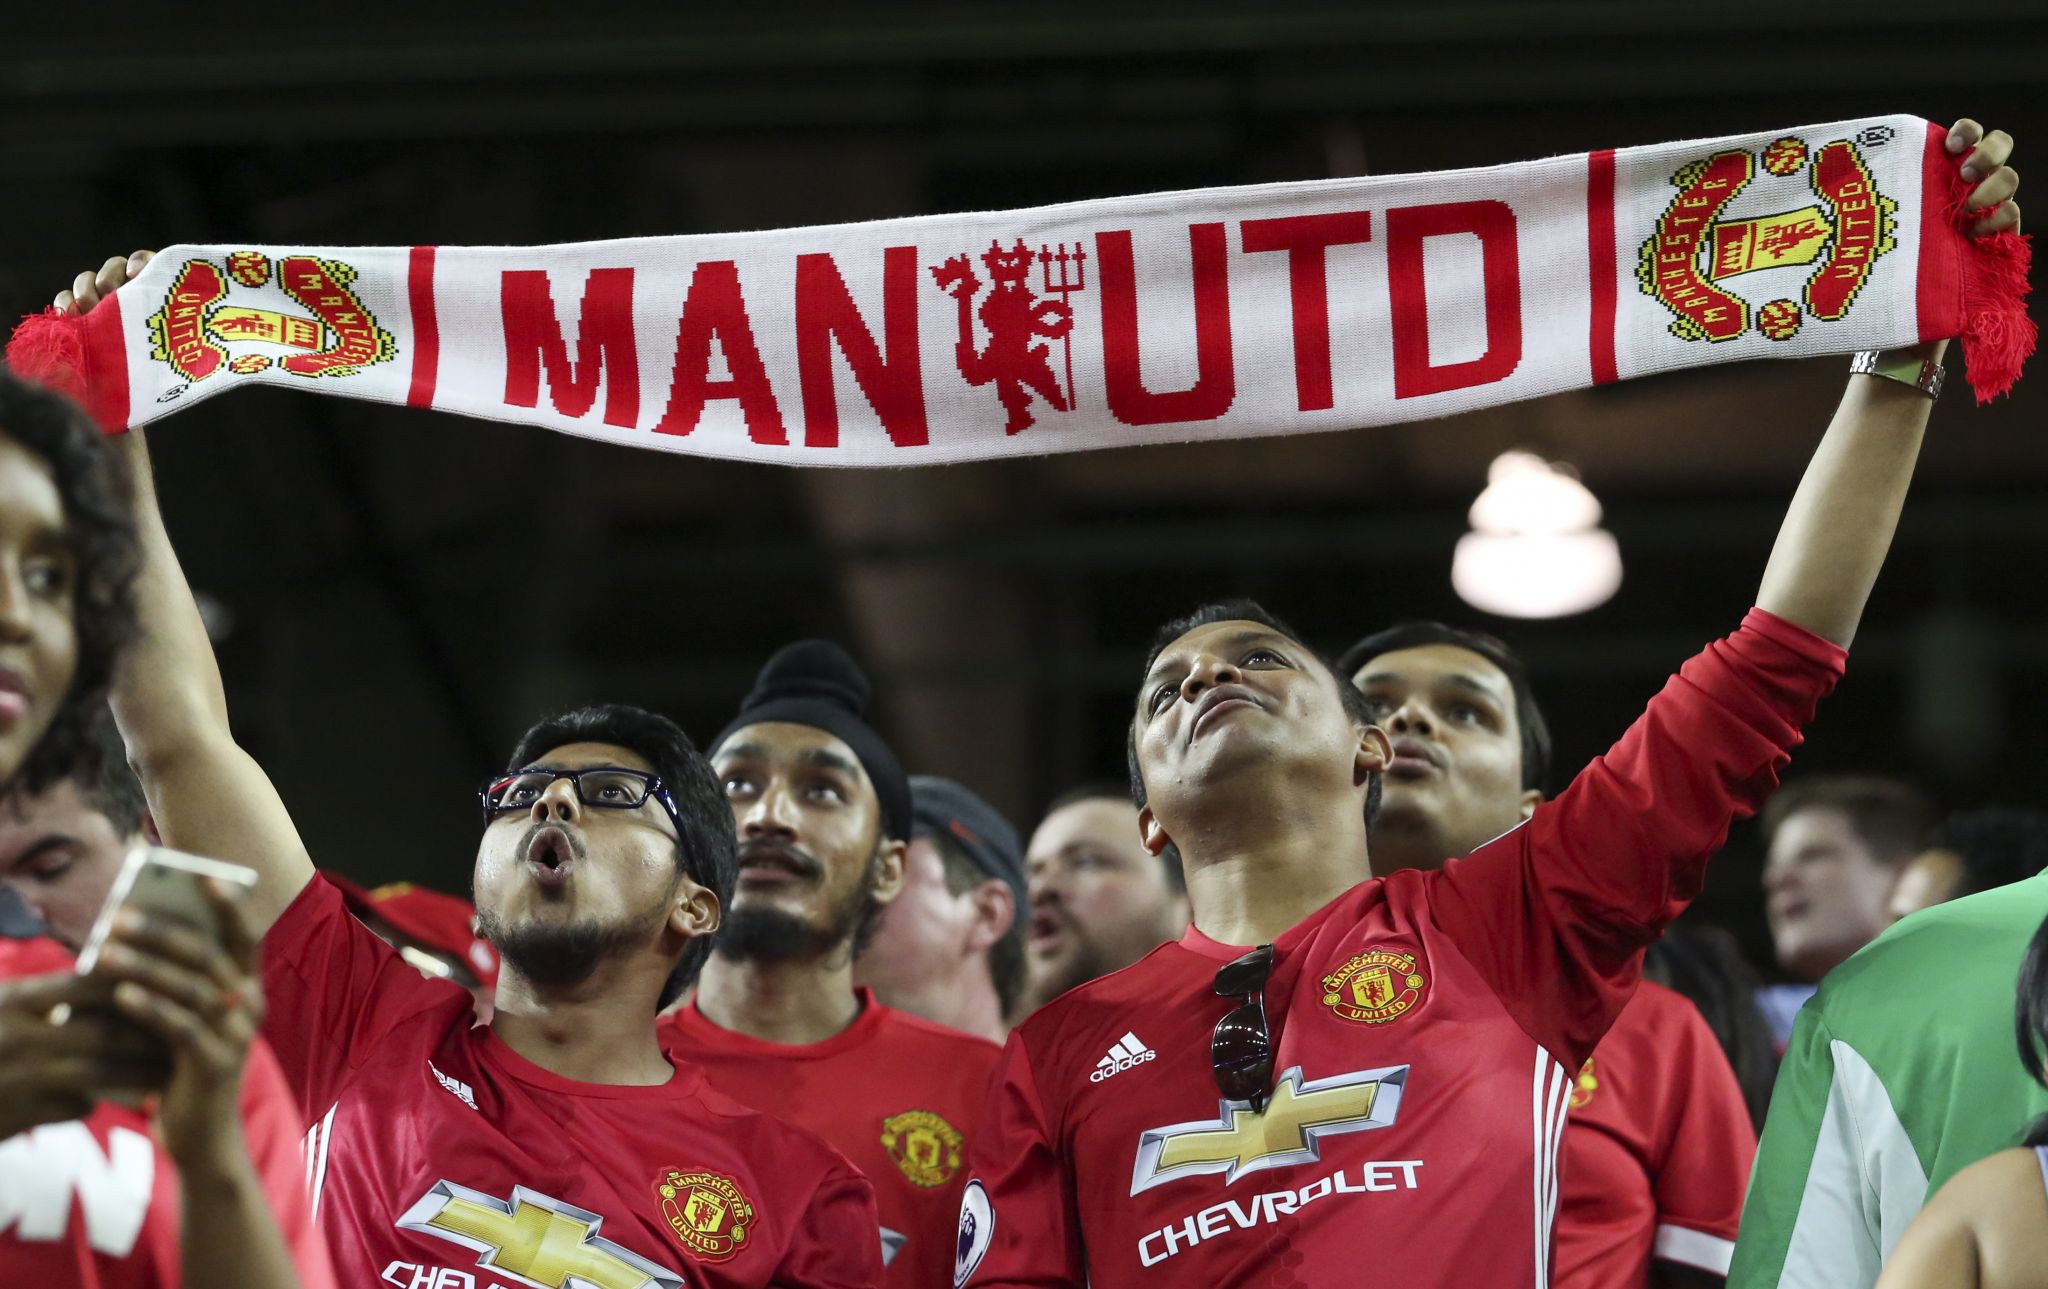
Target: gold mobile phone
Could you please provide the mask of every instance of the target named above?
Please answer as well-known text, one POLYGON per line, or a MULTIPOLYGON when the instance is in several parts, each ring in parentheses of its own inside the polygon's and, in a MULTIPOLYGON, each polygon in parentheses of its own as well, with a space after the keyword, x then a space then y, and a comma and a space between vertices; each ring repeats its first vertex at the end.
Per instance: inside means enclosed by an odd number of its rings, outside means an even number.
MULTIPOLYGON (((258 874, 246 867, 155 846, 139 846, 129 852, 100 910, 77 961, 76 970, 82 975, 90 974, 103 951, 119 910, 131 907, 190 927, 218 943, 222 933, 219 917, 201 885, 202 878, 215 877, 247 890, 254 887, 258 874)), ((77 1023, 136 1030, 141 1028, 111 1002, 111 982, 107 982, 105 1002, 57 1007, 50 1018, 57 1024, 77 1023)), ((161 1086, 171 1073, 170 1051, 152 1034, 149 1045, 154 1053, 136 1072, 139 1086, 161 1086)), ((131 1107, 141 1104, 140 1097, 121 1095, 108 1098, 131 1107)))
POLYGON ((218 943, 222 934, 219 919, 200 882, 209 876, 249 891, 256 884, 257 872, 244 866, 193 855, 158 846, 140 846, 130 851, 106 898, 78 958, 77 969, 82 975, 90 973, 103 949, 119 910, 130 907, 191 927, 218 943))

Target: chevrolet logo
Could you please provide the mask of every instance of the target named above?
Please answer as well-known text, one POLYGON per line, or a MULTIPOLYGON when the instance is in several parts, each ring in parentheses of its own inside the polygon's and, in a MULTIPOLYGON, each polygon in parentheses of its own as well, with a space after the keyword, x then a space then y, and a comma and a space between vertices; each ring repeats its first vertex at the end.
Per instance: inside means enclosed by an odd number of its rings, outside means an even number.
POLYGON ((514 1187, 511 1202, 442 1180, 400 1217, 397 1226, 440 1238, 482 1253, 476 1264, 546 1289, 684 1289, 683 1277, 598 1235, 603 1217, 522 1186, 514 1187))
POLYGON ((1133 1176, 1132 1195, 1180 1177, 1222 1172, 1228 1184, 1251 1172, 1320 1160, 1321 1137, 1390 1126, 1394 1123, 1410 1067, 1406 1065, 1348 1073, 1304 1084, 1299 1065, 1283 1072, 1264 1113, 1254 1112, 1246 1101, 1222 1101, 1217 1119, 1150 1129, 1141 1134, 1133 1176))

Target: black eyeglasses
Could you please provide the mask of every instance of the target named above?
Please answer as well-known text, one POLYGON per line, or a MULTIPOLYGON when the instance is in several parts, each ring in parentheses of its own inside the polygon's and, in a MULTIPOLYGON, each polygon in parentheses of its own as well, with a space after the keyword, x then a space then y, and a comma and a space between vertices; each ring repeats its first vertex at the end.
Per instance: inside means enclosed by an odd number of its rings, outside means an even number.
POLYGON ((1273 966, 1274 946, 1266 943, 1222 967, 1214 978, 1214 990, 1220 997, 1241 999, 1240 1004, 1222 1017, 1215 1026, 1211 1041, 1212 1072, 1217 1086, 1226 1100, 1250 1103, 1254 1113, 1263 1113, 1270 1091, 1274 1068, 1271 1032, 1263 994, 1273 966))
POLYGON ((486 780, 478 790, 486 821, 508 811, 530 809, 554 781, 567 778, 573 782, 579 800, 586 806, 609 809, 635 809, 651 798, 661 805, 673 822, 680 838, 682 832, 678 811, 671 796, 658 776, 623 768, 601 767, 578 770, 531 769, 486 780))

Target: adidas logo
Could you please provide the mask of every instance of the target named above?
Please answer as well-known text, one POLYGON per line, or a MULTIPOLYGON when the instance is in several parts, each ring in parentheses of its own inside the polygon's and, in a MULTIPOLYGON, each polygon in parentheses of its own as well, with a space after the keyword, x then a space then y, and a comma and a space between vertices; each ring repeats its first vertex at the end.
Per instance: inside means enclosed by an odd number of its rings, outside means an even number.
POLYGON ((1128 1032, 1100 1059, 1089 1080, 1098 1083, 1141 1064, 1155 1059, 1156 1054, 1132 1033, 1128 1032))
POLYGON ((472 1090, 467 1084, 442 1072, 429 1059, 428 1066, 431 1073, 444 1089, 457 1097, 474 1111, 478 1109, 472 1090))

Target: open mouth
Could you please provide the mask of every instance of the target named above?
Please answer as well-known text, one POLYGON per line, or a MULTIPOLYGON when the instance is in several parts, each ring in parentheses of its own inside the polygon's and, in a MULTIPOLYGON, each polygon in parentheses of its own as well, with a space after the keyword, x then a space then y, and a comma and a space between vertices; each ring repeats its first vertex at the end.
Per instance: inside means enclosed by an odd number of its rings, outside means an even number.
POLYGON ((1051 914, 1042 912, 1034 915, 1030 920, 1027 938, 1028 945, 1032 950, 1044 953, 1056 948, 1065 937, 1066 929, 1063 923, 1051 914))
POLYGON ((545 887, 555 888, 564 885, 572 874, 576 860, 575 852, 566 832, 558 827, 544 827, 534 836, 527 848, 525 860, 536 882, 545 887))

